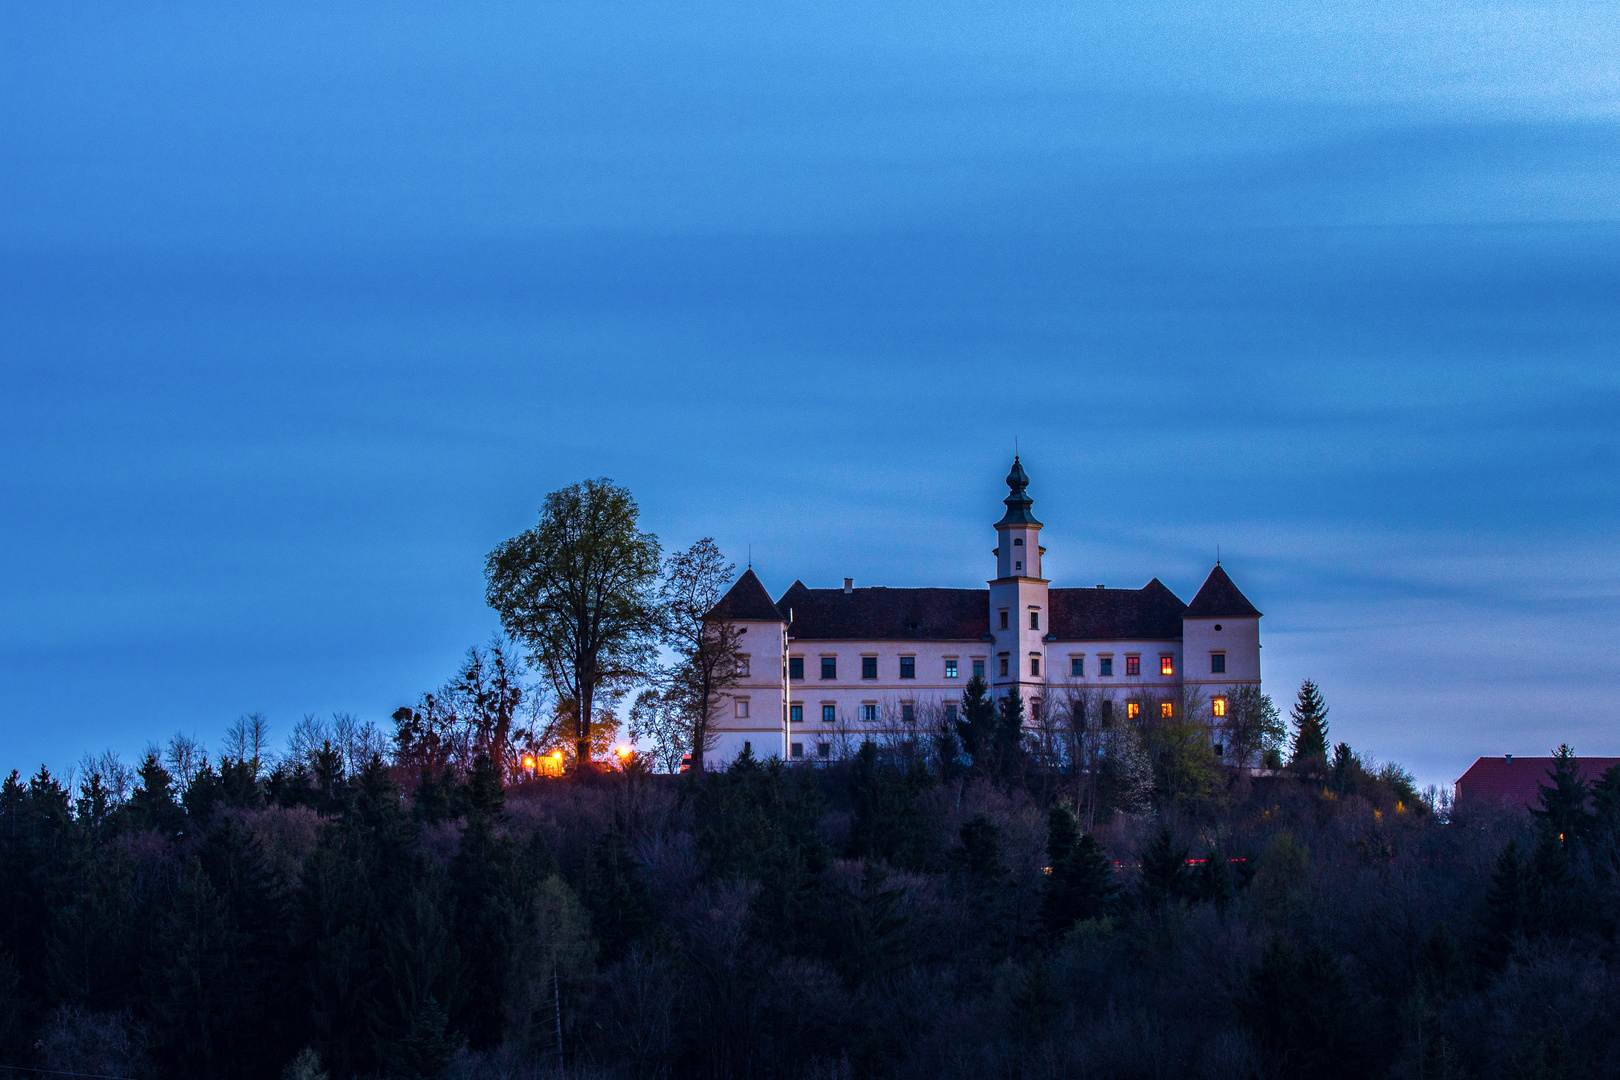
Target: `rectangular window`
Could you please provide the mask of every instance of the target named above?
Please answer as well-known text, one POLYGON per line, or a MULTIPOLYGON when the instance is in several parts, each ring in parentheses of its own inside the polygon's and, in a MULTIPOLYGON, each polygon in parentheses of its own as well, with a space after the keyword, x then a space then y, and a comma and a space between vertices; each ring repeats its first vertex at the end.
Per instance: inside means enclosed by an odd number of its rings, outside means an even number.
POLYGON ((1227 702, 1225 697, 1216 697, 1212 699, 1212 712, 1215 717, 1223 719, 1226 715, 1227 702))
POLYGON ((738 656, 737 663, 737 676, 750 676, 750 657, 746 655, 738 656))
POLYGON ((1037 722, 1041 721, 1043 704, 1041 698, 1032 698, 1030 702, 1030 712, 1031 720, 1037 722))
POLYGON ((1135 702, 1127 703, 1127 719, 1136 719, 1140 716, 1141 710, 1140 704, 1135 702))
POLYGON ((790 705, 790 723, 803 723, 803 705, 790 705))
POLYGON ((1173 703, 1166 701, 1161 703, 1161 718, 1166 719, 1173 718, 1173 703))
POLYGON ((1071 657, 1071 677, 1078 678, 1083 678, 1085 673, 1084 668, 1084 657, 1071 657))
POLYGON ((875 723, 878 718, 878 706, 874 703, 866 703, 861 705, 861 718, 863 722, 870 723, 875 723))
POLYGON ((1140 656, 1126 656, 1126 676, 1140 676, 1140 656))
POLYGON ((1031 631, 1040 629, 1039 620, 1039 611, 1033 610, 1029 612, 1029 623, 1031 631))
POLYGON ((1164 676, 1169 676, 1173 675, 1173 657, 1168 655, 1161 655, 1160 660, 1160 673, 1164 676))
POLYGON ((976 659, 972 661, 973 677, 983 679, 985 676, 985 661, 981 659, 976 659))
POLYGON ((874 656, 866 656, 862 658, 862 679, 876 679, 878 676, 878 658, 874 656))
POLYGON ((836 707, 831 704, 824 704, 822 707, 822 721, 825 723, 836 723, 836 707))
POLYGON ((958 678, 958 662, 954 659, 949 659, 945 661, 945 677, 951 679, 958 678))
POLYGON ((958 718, 958 705, 954 702, 947 702, 944 707, 946 721, 954 724, 958 718))
POLYGON ((743 698, 737 698, 735 701, 735 716, 738 718, 747 718, 750 716, 749 705, 749 699, 743 698))
POLYGON ((821 678, 824 680, 832 680, 837 678, 837 658, 825 656, 821 658, 821 678))
POLYGON ((1105 677, 1112 677, 1113 673, 1113 657, 1103 657, 1099 659, 1100 670, 1099 675, 1105 677))
POLYGON ((804 680, 804 657, 790 657, 789 662, 789 673, 790 679, 799 680, 804 680))
POLYGON ((1009 672, 1009 659, 1004 656, 999 658, 999 673, 1000 677, 1007 677, 1009 672))
POLYGON ((999 613, 999 628, 1005 630, 1009 628, 1009 613, 1004 610, 999 613))
POLYGON ((819 757, 823 759, 831 759, 832 745, 827 742, 819 742, 817 748, 819 757))
POLYGON ((916 717, 914 703, 908 702, 901 703, 901 718, 904 723, 910 724, 915 723, 916 717))
POLYGON ((915 666, 915 657, 901 657, 900 662, 899 677, 902 679, 915 679, 916 675, 915 666))
POLYGON ((1225 673, 1226 669, 1226 657, 1224 653, 1212 653, 1210 658, 1211 664, 1211 673, 1225 673))
POLYGON ((790 747, 791 759, 802 759, 804 756, 804 746, 802 742, 791 742, 790 747))
POLYGON ((1030 657, 1030 675, 1037 678, 1040 674, 1041 661, 1039 657, 1030 657))

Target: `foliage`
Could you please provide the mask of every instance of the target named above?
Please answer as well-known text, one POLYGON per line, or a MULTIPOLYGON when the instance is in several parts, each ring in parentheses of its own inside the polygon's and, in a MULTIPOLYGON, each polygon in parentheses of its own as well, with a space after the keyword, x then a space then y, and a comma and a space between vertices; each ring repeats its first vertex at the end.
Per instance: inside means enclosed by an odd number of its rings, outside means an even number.
POLYGON ((1321 772, 1327 764, 1328 746, 1327 707, 1318 687, 1309 678, 1302 682, 1290 714, 1294 729, 1290 766, 1300 772, 1321 772))

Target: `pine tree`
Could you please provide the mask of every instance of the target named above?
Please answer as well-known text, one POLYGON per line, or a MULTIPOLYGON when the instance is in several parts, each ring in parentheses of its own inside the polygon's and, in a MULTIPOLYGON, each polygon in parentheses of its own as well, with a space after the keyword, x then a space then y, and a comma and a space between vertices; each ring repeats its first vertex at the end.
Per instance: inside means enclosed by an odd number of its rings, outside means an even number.
POLYGON ((1224 912, 1237 888, 1225 854, 1218 848, 1211 848, 1194 876, 1193 892, 1199 900, 1213 904, 1219 912, 1224 912))
POLYGON ((1486 896, 1486 909, 1482 922, 1482 933, 1479 945, 1479 959, 1481 966, 1488 970, 1496 970, 1505 965, 1516 938, 1532 931, 1536 923, 1536 892, 1532 868, 1523 859, 1516 840, 1509 840, 1500 853, 1486 896))
POLYGON ((1025 717, 1024 702, 1015 687, 998 701, 995 731, 995 767, 1004 780, 1016 775, 1022 763, 1022 751, 1023 729, 1025 717))
POLYGON ((1041 920, 1049 936, 1059 937, 1079 921, 1098 918, 1106 914, 1112 894, 1112 872, 1099 844, 1091 834, 1080 835, 1076 818, 1066 807, 1055 806, 1049 814, 1047 848, 1049 871, 1042 901, 1041 920))
POLYGON ((1328 732, 1327 717, 1329 710, 1317 686, 1309 678, 1302 682, 1290 714, 1295 729, 1290 766, 1298 770, 1320 772, 1326 769, 1328 751, 1328 732))
POLYGON ((981 676, 974 675, 967 684, 962 695, 960 715, 956 725, 956 734, 966 755, 977 769, 984 771, 989 768, 997 739, 997 710, 995 701, 990 697, 988 685, 981 676))
POLYGON ((1532 808, 1531 813, 1540 824, 1543 834, 1555 837, 1560 843, 1572 845, 1582 839, 1593 818, 1586 808, 1593 792, 1579 775, 1578 760, 1569 746, 1563 743, 1554 753, 1553 767, 1548 774, 1552 784, 1539 786, 1538 794, 1539 808, 1532 808))
POLYGON ((1356 1079, 1375 1074, 1370 1068, 1371 1048, 1363 1014, 1337 959, 1324 945, 1312 944, 1300 951, 1279 935, 1269 942, 1239 1002, 1241 1017, 1255 1034, 1277 1075, 1356 1079))
POLYGON ((1177 844, 1168 826, 1161 826, 1160 831, 1141 854, 1141 877, 1138 894, 1148 907, 1162 907, 1172 900, 1187 895, 1190 883, 1186 865, 1188 848, 1177 844))
POLYGON ((131 795, 127 805, 131 826, 136 829, 153 829, 166 836, 175 836, 184 829, 185 816, 175 797, 172 776, 161 763, 156 750, 149 750, 137 770, 139 784, 131 795))

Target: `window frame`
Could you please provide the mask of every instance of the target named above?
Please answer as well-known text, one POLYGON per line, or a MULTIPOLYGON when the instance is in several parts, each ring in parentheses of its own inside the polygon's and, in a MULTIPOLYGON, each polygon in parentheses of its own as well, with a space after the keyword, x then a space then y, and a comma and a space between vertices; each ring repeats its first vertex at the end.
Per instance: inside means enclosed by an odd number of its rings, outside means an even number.
POLYGON ((1070 678, 1085 678, 1085 659, 1084 655, 1070 657, 1071 665, 1070 678))
POLYGON ((821 680, 836 681, 837 677, 837 655, 821 655, 820 660, 820 676, 821 680))
POLYGON ((789 661, 789 679, 803 681, 805 677, 804 660, 804 656, 790 656, 789 661))
POLYGON ((1160 654, 1160 669, 1159 674, 1162 676, 1175 676, 1173 654, 1160 654))
POLYGON ((958 659, 954 657, 944 659, 944 677, 948 679, 954 679, 959 677, 958 672, 959 668, 958 663, 958 659))
POLYGON ((836 705, 833 703, 822 703, 822 723, 836 723, 836 705))
POLYGON ((861 658, 861 680, 877 680, 878 676, 878 663, 879 657, 875 654, 863 654, 861 658))
POLYGON ((734 719, 751 719, 750 697, 734 697, 734 719))
POLYGON ((1210 670, 1211 674, 1226 674, 1226 654, 1223 649, 1222 651, 1212 651, 1210 654, 1210 670))
POLYGON ((1126 664, 1125 677, 1140 677, 1141 672, 1141 668, 1140 664, 1141 658, 1139 654, 1127 654, 1125 658, 1126 664))
POLYGON ((899 657, 899 679, 916 679, 916 655, 903 655, 899 657))

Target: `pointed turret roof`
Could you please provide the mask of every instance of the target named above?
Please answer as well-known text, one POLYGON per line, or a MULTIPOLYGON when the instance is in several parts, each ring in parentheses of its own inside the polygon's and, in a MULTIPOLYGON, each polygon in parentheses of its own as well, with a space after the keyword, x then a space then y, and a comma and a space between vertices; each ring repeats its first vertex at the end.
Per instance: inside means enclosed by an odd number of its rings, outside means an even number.
POLYGON ((1256 609, 1232 581, 1218 562, 1184 613, 1186 618, 1231 618, 1260 617, 1262 613, 1256 609))
POLYGON ((728 622, 745 621, 762 621, 781 622, 782 617, 765 588, 750 567, 706 615, 706 619, 721 619, 728 622))
POLYGON ((1006 479, 1011 494, 1003 501, 1008 510, 997 526, 1016 525, 1021 524, 1038 526, 1042 524, 1029 512, 1034 501, 1025 494, 1029 479, 1016 454, 1013 465, 1006 479))

